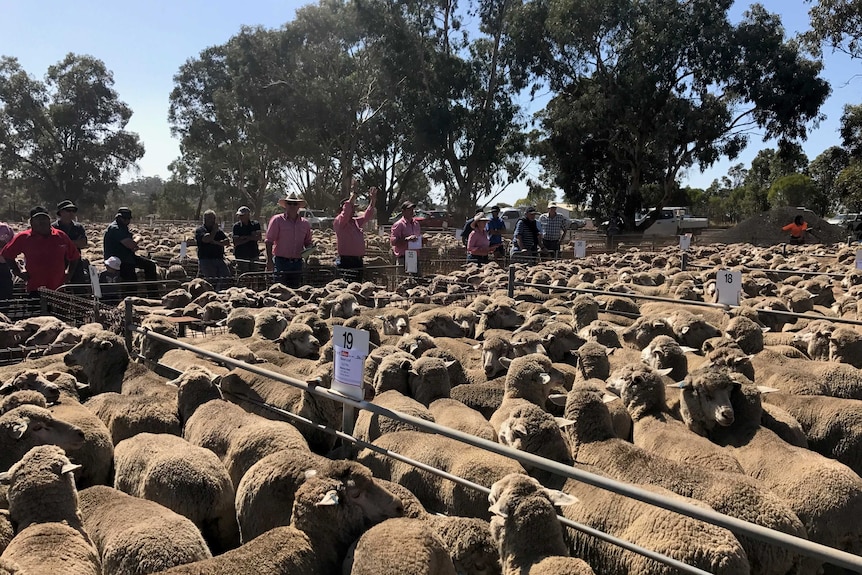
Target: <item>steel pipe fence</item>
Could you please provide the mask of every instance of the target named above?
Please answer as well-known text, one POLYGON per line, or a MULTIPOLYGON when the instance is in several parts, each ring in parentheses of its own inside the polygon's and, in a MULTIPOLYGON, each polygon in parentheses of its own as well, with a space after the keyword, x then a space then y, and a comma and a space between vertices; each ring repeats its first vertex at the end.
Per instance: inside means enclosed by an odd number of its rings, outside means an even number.
POLYGON ((233 368, 239 368, 306 391, 315 395, 337 401, 352 408, 363 409, 379 415, 396 419, 428 432, 438 434, 535 467, 609 491, 725 528, 736 534, 744 535, 766 543, 788 548, 795 552, 845 568, 862 573, 862 557, 734 518, 675 499, 661 495, 633 485, 596 475, 477 437, 405 414, 387 409, 370 402, 350 399, 328 389, 309 385, 303 381, 270 371, 257 365, 249 364, 175 340, 140 327, 128 324, 127 341, 131 339, 131 333, 137 333, 163 343, 184 349, 233 368))

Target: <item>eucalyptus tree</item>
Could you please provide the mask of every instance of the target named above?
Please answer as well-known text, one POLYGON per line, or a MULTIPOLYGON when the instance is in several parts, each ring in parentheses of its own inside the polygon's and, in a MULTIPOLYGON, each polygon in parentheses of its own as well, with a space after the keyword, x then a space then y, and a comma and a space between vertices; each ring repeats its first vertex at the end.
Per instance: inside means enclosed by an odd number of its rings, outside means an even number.
POLYGON ((824 43, 831 48, 848 54, 853 58, 862 58, 862 0, 805 0, 812 6, 809 12, 811 30, 805 33, 804 37, 813 49, 818 50, 824 43))
MULTIPOLYGON (((767 139, 797 140, 805 137, 808 123, 819 119, 819 109, 830 91, 819 75, 822 63, 806 58, 797 43, 787 40, 779 18, 755 3, 736 26, 727 17, 733 0, 528 0, 511 16, 517 56, 538 83, 544 83, 555 95, 542 117, 542 127, 552 144, 546 154, 571 154, 566 159, 544 157, 550 177, 566 185, 566 196, 582 194, 577 187, 592 185, 576 170, 571 173, 561 171, 583 161, 596 167, 585 172, 590 176, 610 162, 616 165, 609 170, 624 171, 626 210, 630 215, 643 183, 658 183, 668 195, 676 189, 678 174, 696 164, 703 170, 722 157, 736 158, 755 131, 767 139)), ((602 193, 619 195, 622 191, 607 189, 602 193)))
POLYGON ((99 59, 70 53, 61 61, 49 67, 43 80, 38 80, 27 73, 15 58, 0 57, 0 177, 27 189, 41 201, 48 204, 56 203, 65 198, 72 198, 86 210, 104 206, 109 192, 117 188, 119 176, 145 154, 137 134, 124 130, 133 113, 115 91, 113 75, 99 59))

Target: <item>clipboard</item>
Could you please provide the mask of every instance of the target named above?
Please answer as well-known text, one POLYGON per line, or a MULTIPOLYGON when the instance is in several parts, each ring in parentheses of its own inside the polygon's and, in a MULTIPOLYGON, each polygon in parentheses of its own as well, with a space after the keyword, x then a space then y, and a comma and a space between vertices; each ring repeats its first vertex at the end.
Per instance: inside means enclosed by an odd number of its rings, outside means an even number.
POLYGON ((306 258, 316 250, 316 245, 312 245, 307 248, 306 248, 301 252, 300 257, 304 259, 306 258))

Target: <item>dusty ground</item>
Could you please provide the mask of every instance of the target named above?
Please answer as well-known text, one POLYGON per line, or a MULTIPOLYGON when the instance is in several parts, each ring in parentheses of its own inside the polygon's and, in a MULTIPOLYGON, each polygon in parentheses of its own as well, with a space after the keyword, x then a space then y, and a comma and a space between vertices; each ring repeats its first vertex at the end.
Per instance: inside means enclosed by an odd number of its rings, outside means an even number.
POLYGON ((792 222, 796 215, 801 214, 813 231, 807 235, 806 243, 821 243, 828 244, 845 242, 848 234, 843 227, 830 224, 809 211, 801 211, 796 208, 786 207, 760 213, 741 222, 736 226, 710 236, 713 241, 728 242, 746 242, 758 245, 773 245, 787 242, 790 233, 781 230, 784 225, 792 222))

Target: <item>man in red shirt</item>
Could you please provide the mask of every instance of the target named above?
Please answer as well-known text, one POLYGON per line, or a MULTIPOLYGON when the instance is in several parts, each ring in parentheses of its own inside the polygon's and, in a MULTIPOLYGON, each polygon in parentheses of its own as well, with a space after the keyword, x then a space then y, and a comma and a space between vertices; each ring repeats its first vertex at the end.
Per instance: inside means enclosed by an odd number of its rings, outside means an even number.
POLYGON ((40 287, 55 289, 68 282, 70 267, 76 265, 80 257, 80 252, 73 242, 65 232, 52 227, 50 215, 45 207, 39 206, 30 211, 30 229, 19 232, 0 252, 0 256, 9 263, 12 273, 27 282, 26 290, 32 295, 37 295, 40 287), (26 263, 26 269, 22 271, 15 258, 23 253, 26 263))

